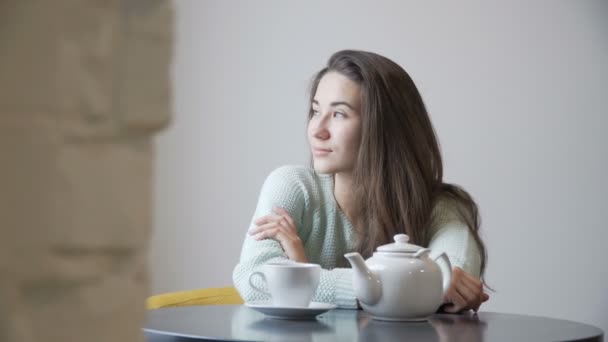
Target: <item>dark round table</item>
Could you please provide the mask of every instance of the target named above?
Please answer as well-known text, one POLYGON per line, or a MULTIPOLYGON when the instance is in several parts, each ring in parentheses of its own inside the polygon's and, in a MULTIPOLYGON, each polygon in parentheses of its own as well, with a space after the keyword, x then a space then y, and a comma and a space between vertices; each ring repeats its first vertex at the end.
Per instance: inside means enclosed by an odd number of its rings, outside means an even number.
POLYGON ((397 323, 372 320, 365 312, 358 310, 332 310, 319 316, 316 320, 306 321, 279 320, 267 318, 262 314, 242 305, 219 305, 217 306, 194 306, 153 310, 148 312, 146 325, 144 329, 147 342, 168 342, 187 341, 192 339, 218 341, 363 341, 439 341, 444 342, 465 341, 469 342, 480 341, 603 341, 603 331, 597 327, 571 321, 542 317, 488 312, 455 315, 451 314, 435 314, 427 322, 407 323, 397 323))

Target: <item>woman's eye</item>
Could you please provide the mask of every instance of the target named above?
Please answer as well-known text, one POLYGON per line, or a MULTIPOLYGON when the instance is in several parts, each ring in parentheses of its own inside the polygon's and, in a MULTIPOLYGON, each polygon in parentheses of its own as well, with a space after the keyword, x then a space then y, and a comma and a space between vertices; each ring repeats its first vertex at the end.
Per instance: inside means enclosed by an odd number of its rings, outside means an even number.
POLYGON ((312 116, 318 116, 319 114, 319 112, 318 111, 313 109, 312 112, 312 116))
POLYGON ((346 116, 346 114, 341 112, 334 112, 334 116, 336 117, 339 116, 345 118, 346 116))

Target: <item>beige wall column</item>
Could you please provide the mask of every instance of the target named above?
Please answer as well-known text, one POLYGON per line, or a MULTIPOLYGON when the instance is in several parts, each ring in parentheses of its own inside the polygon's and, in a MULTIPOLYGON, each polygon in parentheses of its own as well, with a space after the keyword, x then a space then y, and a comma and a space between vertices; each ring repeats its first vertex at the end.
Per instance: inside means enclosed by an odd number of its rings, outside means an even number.
POLYGON ((147 295, 146 253, 150 229, 153 144, 150 138, 169 122, 169 69, 173 15, 170 1, 5 0, 0 2, 0 341, 142 341, 140 329, 144 318, 144 299, 147 295))

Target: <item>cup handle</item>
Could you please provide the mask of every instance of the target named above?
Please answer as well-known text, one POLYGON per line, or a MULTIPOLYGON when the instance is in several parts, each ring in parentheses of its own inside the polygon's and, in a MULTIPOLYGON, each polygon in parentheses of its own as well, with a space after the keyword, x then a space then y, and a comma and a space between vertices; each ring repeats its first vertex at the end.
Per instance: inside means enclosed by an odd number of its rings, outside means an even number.
POLYGON ((261 288, 256 286, 252 281, 252 278, 257 275, 261 277, 265 283, 267 282, 265 277, 264 273, 257 271, 252 273, 251 273, 248 280, 249 284, 253 289, 266 295, 270 297, 271 296, 269 292, 261 288))
POLYGON ((452 268, 451 263, 445 252, 443 252, 434 259, 440 267, 442 275, 443 281, 443 295, 444 297, 451 283, 452 272, 452 268))

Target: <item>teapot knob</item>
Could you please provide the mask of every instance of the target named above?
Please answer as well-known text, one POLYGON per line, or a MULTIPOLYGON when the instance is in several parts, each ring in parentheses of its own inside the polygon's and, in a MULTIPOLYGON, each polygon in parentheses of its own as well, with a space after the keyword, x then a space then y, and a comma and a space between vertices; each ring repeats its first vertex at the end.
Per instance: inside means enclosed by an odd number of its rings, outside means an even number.
POLYGON ((399 244, 404 244, 408 242, 409 240, 409 236, 405 234, 398 234, 394 236, 394 238, 395 242, 399 244))

